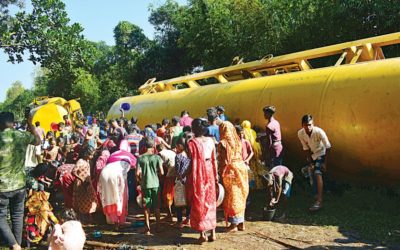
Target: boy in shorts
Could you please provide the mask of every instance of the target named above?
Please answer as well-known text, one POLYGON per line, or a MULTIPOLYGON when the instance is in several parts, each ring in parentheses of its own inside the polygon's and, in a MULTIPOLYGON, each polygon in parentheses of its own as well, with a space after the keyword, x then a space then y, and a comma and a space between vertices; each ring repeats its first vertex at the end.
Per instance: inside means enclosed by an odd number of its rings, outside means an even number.
POLYGON ((144 232, 146 235, 150 235, 150 209, 154 209, 157 223, 157 229, 160 219, 160 191, 159 174, 161 177, 164 173, 163 168, 163 161, 159 155, 154 154, 154 139, 150 138, 144 138, 145 145, 147 150, 144 154, 139 157, 137 163, 136 174, 138 182, 136 182, 141 184, 141 188, 143 195, 143 204, 145 220, 146 227, 144 232))
POLYGON ((312 212, 320 210, 322 207, 323 185, 323 175, 327 170, 327 157, 331 147, 329 140, 324 130, 314 125, 313 118, 311 115, 307 114, 302 117, 302 126, 303 128, 298 131, 298 137, 302 145, 304 151, 306 155, 307 162, 311 164, 314 177, 313 186, 314 184, 314 191, 316 194, 316 202, 308 209, 312 212))

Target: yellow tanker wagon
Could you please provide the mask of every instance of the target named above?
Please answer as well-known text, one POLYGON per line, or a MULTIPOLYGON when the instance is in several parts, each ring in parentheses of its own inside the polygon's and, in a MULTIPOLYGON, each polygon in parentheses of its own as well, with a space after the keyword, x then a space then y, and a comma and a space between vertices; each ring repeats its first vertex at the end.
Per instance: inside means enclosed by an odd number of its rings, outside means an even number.
POLYGON ((73 99, 68 101, 60 97, 37 97, 28 107, 33 118, 34 125, 36 121, 40 122, 41 126, 46 132, 54 130, 57 128, 57 124, 64 121, 62 116, 67 115, 72 122, 73 125, 77 123, 82 115, 82 112, 80 104, 77 100, 73 99))
POLYGON ((161 121, 165 117, 171 117, 178 114, 183 110, 188 110, 192 117, 204 116, 207 108, 218 105, 223 105, 230 120, 249 120, 255 125, 264 127, 266 123, 263 117, 262 108, 267 105, 274 105, 277 109, 276 116, 281 125, 285 157, 299 163, 291 168, 300 167, 305 160, 296 132, 301 128, 301 117, 305 114, 313 114, 315 124, 325 130, 333 146, 329 159, 329 173, 334 177, 345 180, 374 182, 388 184, 399 183, 400 175, 400 57, 386 58, 384 53, 388 46, 400 43, 400 32, 386 35, 309 50, 276 57, 270 55, 259 60, 172 79, 160 81, 150 80, 140 87, 141 95, 122 98, 116 101, 108 112, 108 119, 121 117, 120 107, 124 107, 126 117, 137 117, 141 126, 161 121), (329 67, 313 68, 311 63, 324 58, 334 58, 334 63, 329 67), (200 86, 203 81, 215 82, 215 84, 200 86))

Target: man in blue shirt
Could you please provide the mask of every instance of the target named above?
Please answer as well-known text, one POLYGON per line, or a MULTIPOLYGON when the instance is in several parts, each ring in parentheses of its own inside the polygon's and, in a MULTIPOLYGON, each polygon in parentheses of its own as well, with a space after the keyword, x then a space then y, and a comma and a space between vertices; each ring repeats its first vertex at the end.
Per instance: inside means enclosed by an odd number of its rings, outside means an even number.
POLYGON ((219 127, 217 124, 220 119, 218 116, 217 111, 215 108, 211 108, 207 110, 207 115, 210 126, 207 127, 208 131, 206 135, 215 139, 215 144, 218 144, 220 140, 219 127))

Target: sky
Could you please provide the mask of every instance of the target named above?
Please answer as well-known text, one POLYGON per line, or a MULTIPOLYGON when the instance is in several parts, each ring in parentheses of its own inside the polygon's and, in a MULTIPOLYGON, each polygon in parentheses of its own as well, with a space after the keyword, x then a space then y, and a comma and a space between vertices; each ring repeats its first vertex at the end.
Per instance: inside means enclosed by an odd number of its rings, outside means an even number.
MULTIPOLYGON (((114 45, 113 30, 119 21, 128 21, 141 27, 149 38, 153 37, 154 31, 153 27, 148 21, 149 13, 148 9, 150 4, 157 6, 164 4, 165 0, 118 0, 114 1, 98 0, 64 0, 68 16, 71 20, 71 23, 80 23, 84 29, 83 33, 86 39, 93 41, 104 41, 109 45, 114 45)), ((7 62, 8 58, 6 54, 0 51, 0 102, 5 101, 6 91, 12 83, 18 80, 22 82, 25 88, 31 88, 33 84, 33 77, 36 66, 29 61, 18 64, 14 64, 7 62)), ((183 5, 187 0, 176 0, 183 5)), ((29 0, 26 0, 28 10, 30 9, 29 4, 29 0)))

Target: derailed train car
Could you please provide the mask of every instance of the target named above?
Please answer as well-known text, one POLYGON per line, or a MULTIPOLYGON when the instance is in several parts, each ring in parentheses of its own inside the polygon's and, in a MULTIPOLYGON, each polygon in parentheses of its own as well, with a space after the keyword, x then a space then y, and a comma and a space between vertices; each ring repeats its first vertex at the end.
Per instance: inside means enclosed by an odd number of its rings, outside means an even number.
POLYGON ((183 110, 188 110, 192 117, 204 116, 207 108, 218 105, 224 105, 231 121, 248 119, 256 126, 264 127, 266 122, 263 117, 262 108, 266 105, 274 105, 277 109, 276 117, 280 121, 286 157, 299 164, 290 168, 300 167, 304 160, 296 133, 301 127, 301 117, 305 114, 313 114, 316 125, 321 127, 326 131, 333 146, 329 162, 329 173, 334 177, 344 180, 386 184, 394 184, 400 182, 400 57, 385 58, 386 46, 392 47, 400 44, 400 32, 276 57, 268 56, 258 61, 244 63, 191 75, 160 81, 150 80, 140 87, 141 95, 122 98, 116 101, 110 109, 107 118, 118 118, 121 114, 121 106, 125 111, 125 117, 139 117, 139 126, 159 122, 165 117, 171 117, 178 114, 183 110), (333 65, 318 68, 312 67, 313 61, 327 58, 334 59, 333 65), (200 86, 205 82, 214 84, 200 86))
POLYGON ((58 124, 64 121, 62 116, 67 115, 73 126, 76 124, 81 122, 83 115, 80 104, 78 100, 74 99, 67 101, 60 97, 38 97, 26 108, 30 113, 33 119, 33 123, 39 121, 42 127, 46 133, 49 131, 58 131, 58 124))

